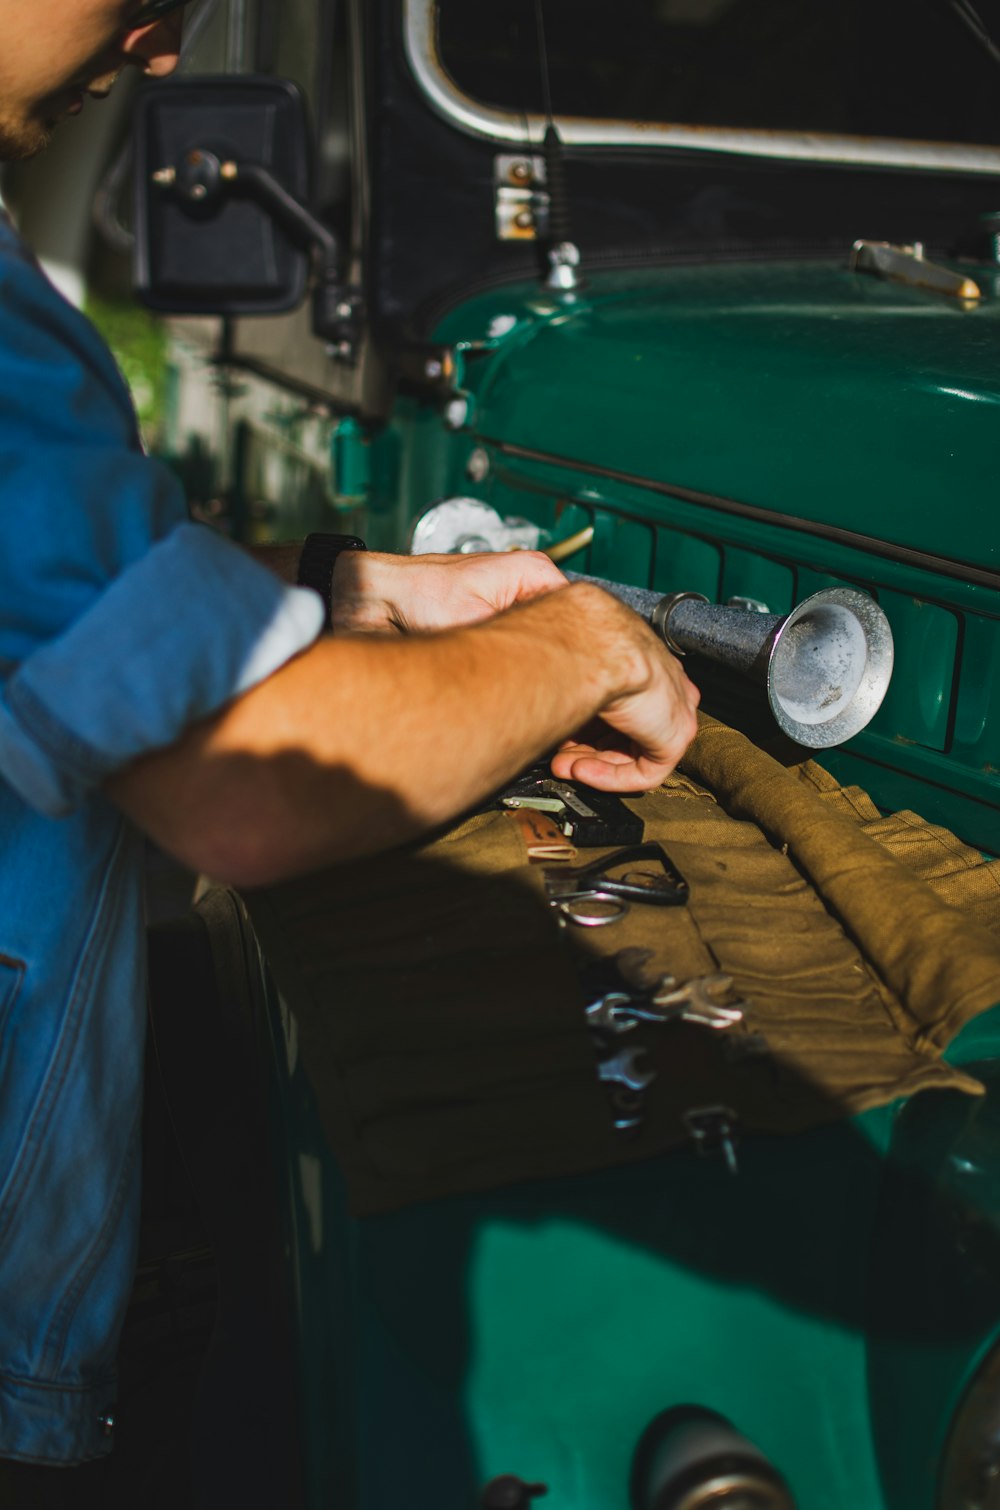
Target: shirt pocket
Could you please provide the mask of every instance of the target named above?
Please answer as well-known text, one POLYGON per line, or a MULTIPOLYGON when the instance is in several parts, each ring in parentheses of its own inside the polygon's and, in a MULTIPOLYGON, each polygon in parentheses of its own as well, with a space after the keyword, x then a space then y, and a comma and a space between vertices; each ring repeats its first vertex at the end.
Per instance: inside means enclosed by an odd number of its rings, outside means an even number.
POLYGON ((25 972, 25 963, 11 956, 0 953, 0 1040, 3 1036, 8 1018, 18 995, 25 972))

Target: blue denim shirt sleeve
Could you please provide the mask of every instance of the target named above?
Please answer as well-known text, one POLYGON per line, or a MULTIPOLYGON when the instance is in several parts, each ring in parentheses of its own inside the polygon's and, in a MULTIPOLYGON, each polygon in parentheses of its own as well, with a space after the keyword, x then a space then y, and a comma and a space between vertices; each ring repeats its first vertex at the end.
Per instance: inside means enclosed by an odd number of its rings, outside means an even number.
POLYGON ((314 592, 285 586, 235 546, 187 520, 179 485, 166 468, 142 454, 128 395, 107 350, 91 327, 50 287, 8 225, 0 224, 0 774, 29 804, 57 816, 77 808, 110 773, 140 754, 172 742, 189 726, 267 676, 315 639, 322 625, 322 604, 314 592))

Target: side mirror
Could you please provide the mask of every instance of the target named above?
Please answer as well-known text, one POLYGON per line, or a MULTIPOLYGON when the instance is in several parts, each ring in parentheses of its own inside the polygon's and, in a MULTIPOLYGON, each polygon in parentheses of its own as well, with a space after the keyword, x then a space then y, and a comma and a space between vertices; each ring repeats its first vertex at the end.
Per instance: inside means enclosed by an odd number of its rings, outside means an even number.
POLYGON ((340 287, 338 246, 333 235, 306 207, 309 187, 310 140, 301 96, 292 82, 256 76, 200 76, 147 86, 138 95, 133 123, 135 170, 135 241, 132 276, 137 297, 149 308, 166 313, 235 316, 275 314, 295 308, 306 295, 311 261, 315 264, 313 326, 321 337, 338 343, 349 339, 356 315, 353 299, 340 287))

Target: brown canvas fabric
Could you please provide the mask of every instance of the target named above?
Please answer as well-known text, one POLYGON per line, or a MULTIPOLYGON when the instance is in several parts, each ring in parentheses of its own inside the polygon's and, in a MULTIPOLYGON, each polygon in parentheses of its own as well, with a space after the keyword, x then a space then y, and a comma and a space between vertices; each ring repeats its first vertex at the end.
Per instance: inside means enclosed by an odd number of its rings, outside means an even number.
POLYGON ((690 1139, 685 1114, 712 1105, 731 1107, 743 1131, 792 1132, 935 1086, 978 1093, 978 1081, 941 1061, 941 1051, 968 1018, 1000 1001, 1000 867, 909 812, 884 818, 862 791, 841 787, 813 761, 787 769, 742 736, 705 718, 681 769, 660 790, 629 801, 644 820, 646 839, 660 839, 691 887, 686 908, 632 907, 623 920, 602 929, 560 928, 545 898, 543 868, 529 863, 516 825, 497 812, 478 814, 426 844, 338 868, 248 896, 248 906, 281 990, 297 1020, 301 1050, 356 1211, 365 1212, 540 1175, 576 1172, 647 1156, 690 1139), (610 955, 638 985, 667 971, 680 981, 722 970, 749 1005, 744 1024, 722 1032, 690 1024, 646 1025, 627 1036, 644 1047, 657 1078, 646 1093, 642 1131, 628 1139, 616 1132, 582 1011, 581 971, 610 955))

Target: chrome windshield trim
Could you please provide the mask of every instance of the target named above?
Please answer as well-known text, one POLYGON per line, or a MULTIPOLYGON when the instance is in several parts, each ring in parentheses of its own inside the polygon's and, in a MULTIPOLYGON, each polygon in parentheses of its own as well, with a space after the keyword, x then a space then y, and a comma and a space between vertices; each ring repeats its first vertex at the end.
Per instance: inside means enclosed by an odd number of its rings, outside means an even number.
MULTIPOLYGON (((914 170, 996 175, 1000 167, 1000 147, 851 136, 657 123, 597 120, 592 118, 556 116, 556 125, 565 144, 575 146, 639 147, 734 154, 791 161, 822 162, 914 170)), ((443 68, 438 51, 436 0, 403 0, 405 52, 418 86, 433 109, 451 124, 470 135, 522 148, 542 142, 546 121, 540 114, 510 112, 481 104, 462 92, 443 68)))

